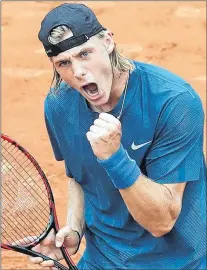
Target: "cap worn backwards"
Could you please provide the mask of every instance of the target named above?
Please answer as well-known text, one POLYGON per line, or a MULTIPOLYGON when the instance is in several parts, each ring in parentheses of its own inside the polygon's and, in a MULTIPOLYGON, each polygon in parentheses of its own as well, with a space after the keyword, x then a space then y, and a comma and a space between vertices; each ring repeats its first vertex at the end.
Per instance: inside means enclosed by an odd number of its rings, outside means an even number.
POLYGON ((103 30, 106 30, 99 22, 96 17, 96 16, 92 10, 86 6, 82 4, 69 3, 65 3, 55 8, 48 13, 43 20, 41 24, 41 28, 38 35, 40 41, 42 42, 45 49, 46 53, 49 57, 56 56, 60 53, 65 51, 69 49, 82 44, 88 40, 91 37, 103 30), (60 42, 56 45, 52 45, 49 41, 48 38, 52 30, 56 27, 61 26, 59 25, 64 25, 68 27, 72 32, 73 36, 65 40, 60 42))

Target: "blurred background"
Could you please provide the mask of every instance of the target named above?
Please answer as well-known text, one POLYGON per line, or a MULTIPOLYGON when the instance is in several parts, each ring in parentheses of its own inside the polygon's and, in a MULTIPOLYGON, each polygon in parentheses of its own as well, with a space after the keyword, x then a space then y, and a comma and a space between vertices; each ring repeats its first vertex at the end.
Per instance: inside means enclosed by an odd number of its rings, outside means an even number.
MULTIPOLYGON (((2 77, 1 87, 2 91, 2 132, 10 136, 28 149, 30 153, 34 155, 45 172, 54 191, 60 225, 64 225, 66 219, 67 181, 63 164, 55 161, 46 132, 43 114, 43 107, 44 99, 49 89, 52 77, 52 67, 37 37, 41 21, 49 10, 64 2, 58 1, 5 1, 1 2, 2 65, 1 69, 2 77)), ((129 57, 135 60, 151 63, 164 67, 186 79, 195 89, 202 99, 203 105, 206 111, 206 3, 197 1, 166 1, 126 2, 112 1, 103 2, 99 1, 78 1, 87 5, 93 9, 102 24, 107 28, 113 31, 116 42, 121 50, 129 57)), ((29 262, 26 256, 9 251, 2 251, 2 269, 42 269, 38 266, 35 266, 29 262)), ((79 251, 73 258, 76 263, 85 249, 84 239, 79 251)), ((206 137, 204 143, 204 152, 206 148, 206 137)))

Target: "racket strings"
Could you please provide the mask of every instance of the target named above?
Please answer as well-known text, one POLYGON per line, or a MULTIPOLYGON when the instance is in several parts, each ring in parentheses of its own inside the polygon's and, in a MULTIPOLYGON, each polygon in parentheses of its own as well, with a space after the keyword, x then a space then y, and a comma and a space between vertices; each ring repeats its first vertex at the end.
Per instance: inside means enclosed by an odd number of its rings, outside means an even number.
MULTIPOLYGON (((13 182, 10 182, 11 185, 15 188, 16 188, 12 183, 16 181, 18 184, 18 180, 20 180, 16 178, 20 177, 21 180, 21 175, 18 171, 16 175, 11 171, 13 170, 10 170, 10 173, 13 174, 14 178, 13 177, 13 182)), ((41 197, 40 195, 43 193, 41 189, 39 189, 39 193, 36 194, 41 197)), ((23 188, 27 189, 29 192, 28 188, 29 186, 28 185, 23 188)), ((42 207, 42 210, 46 210, 41 206, 43 205, 40 205, 40 210, 42 207)), ((5 168, 6 166, 8 170, 12 168, 12 165, 11 168, 8 168, 6 164, 5 168)), ((31 179, 29 178, 27 179, 23 179, 26 180, 31 179)), ((45 215, 46 218, 48 215, 45 215)), ((29 182, 28 182, 29 184, 31 183, 29 182)), ((37 186, 36 188, 38 188, 37 186)), ((43 213, 44 215, 44 212, 43 213)))
MULTIPOLYGON (((2 232, 3 230, 4 238, 5 240, 8 239, 10 240, 8 242, 7 240, 6 243, 10 244, 17 244, 17 239, 13 238, 13 235, 10 234, 10 231, 13 230, 14 232, 14 233, 18 234, 18 229, 17 231, 16 226, 12 227, 11 226, 10 224, 13 224, 13 220, 8 217, 8 221, 11 223, 7 224, 9 223, 6 223, 6 229, 5 227, 4 229, 5 225, 3 224, 2 232)), ((31 238, 28 237, 30 236, 26 237, 25 236, 24 240, 21 241, 22 243, 23 244, 27 242, 31 241, 31 238)), ((24 225, 25 224, 21 222, 21 225, 23 230, 26 229, 24 225)), ((3 242, 5 243, 6 242, 4 240, 3 242)), ((36 233, 34 232, 33 232, 34 234, 36 233)))
MULTIPOLYGON (((4 210, 7 211, 7 209, 9 209, 13 206, 11 202, 13 198, 10 196, 6 196, 9 194, 4 192, 3 193, 3 197, 7 199, 8 202, 7 205, 6 205, 4 210)), ((32 231, 35 235, 35 232, 40 229, 41 229, 41 227, 37 225, 39 224, 35 222, 37 221, 32 218, 31 220, 32 220, 34 225, 31 228, 31 233, 32 231), (36 229, 34 232, 33 229, 36 229)), ((27 218, 27 216, 23 213, 25 212, 21 213, 21 216, 19 216, 19 222, 20 222, 23 229, 26 229, 27 228, 25 224, 22 220, 22 216, 23 218, 27 218)), ((10 229, 12 229, 11 225, 9 224, 13 224, 13 220, 8 216, 8 220, 11 222, 8 224, 7 225, 11 227, 10 229)), ((47 219, 48 220, 43 220, 46 222, 49 220, 47 219)), ((38 220, 39 221, 40 221, 39 217, 38 220)), ((39 214, 38 211, 37 213, 39 214)), ((15 228, 14 229, 16 232, 15 228)))
MULTIPOLYGON (((26 158, 26 160, 31 167, 27 172, 24 168, 24 171, 28 177, 29 178, 24 178, 25 181, 28 181, 28 184, 30 184, 29 179, 32 179, 32 181, 33 181, 35 177, 40 177, 39 172, 37 170, 28 158, 26 158), (36 176, 35 174, 36 172, 36 176), (32 174, 32 178, 31 177, 32 174)), ((16 175, 14 174, 12 170, 10 172, 15 176, 13 180, 15 181, 15 179, 19 177, 20 178, 16 180, 22 180, 23 175, 19 172, 21 171, 15 171, 16 173, 16 175)), ((8 170, 12 168, 15 170, 11 162, 9 163, 10 167, 9 169, 5 163, 5 167, 6 166, 8 170)), ((33 186, 26 185, 25 188, 29 188, 27 187, 33 188, 33 186)), ((7 151, 8 155, 10 155, 9 151, 6 148, 5 150, 7 151)), ((21 167, 25 166, 26 169, 25 163, 27 162, 24 163, 23 162, 21 167)), ((41 195, 41 191, 40 193, 37 193, 37 196, 39 196, 41 195)), ((20 151, 19 151, 23 156, 24 157, 26 156, 20 151)), ((37 189, 40 187, 36 185, 35 188, 37 189)), ((15 158, 13 157, 11 156, 11 158, 15 158)), ((43 191, 45 192, 45 188, 43 191)), ((18 155, 17 157, 19 157, 18 155)), ((42 188, 42 185, 41 186, 42 188)))
MULTIPOLYGON (((13 183, 15 181, 17 182, 18 185, 18 181, 16 181, 17 176, 19 177, 20 176, 20 179, 21 179, 21 174, 20 174, 17 172, 17 175, 14 174, 12 171, 12 170, 10 170, 11 174, 13 174, 14 178, 13 178, 14 181, 9 182, 10 185, 12 185, 13 187, 15 188, 15 186, 13 186, 13 183)), ((39 196, 43 193, 41 189, 39 189, 39 193, 36 194, 39 196)), ((39 210, 46 210, 42 206, 41 204, 39 210)), ((28 190, 28 187, 31 187, 29 185, 26 185, 24 188, 28 190)), ((45 215, 46 218, 48 217, 48 215, 45 215)), ((24 180, 28 180, 28 179, 24 179, 24 180)), ((30 184, 30 182, 28 182, 30 184)), ((38 187, 36 187, 37 189, 38 187)), ((43 212, 44 215, 44 212, 43 212)), ((7 167, 9 169, 9 168, 7 167)), ((47 221, 47 219, 46 220, 47 221)), ((11 166, 12 167, 12 166, 11 166)), ((11 168, 10 169, 11 169, 11 168)), ((36 171, 35 172, 36 172, 36 171)), ((34 176, 35 176, 35 175, 34 176)), ((18 180, 18 179, 17 180, 18 180)), ((11 190, 12 191, 12 190, 11 190)), ((45 191, 45 190, 44 190, 45 191)), ((14 194, 15 195, 15 194, 14 194)), ((41 197, 40 197, 41 198, 41 197)), ((36 210, 36 209, 35 209, 36 210)))
MULTIPOLYGON (((9 217, 11 216, 7 216, 7 223, 6 221, 2 229, 2 230, 4 234, 4 239, 7 240, 6 243, 14 244, 18 240, 13 238, 13 235, 7 233, 7 231, 15 230, 14 231, 18 236, 18 230, 16 229, 16 225, 18 226, 20 225, 23 230, 27 230, 27 226, 22 220, 22 218, 27 218, 28 217, 23 214, 23 215, 18 217, 20 222, 15 225, 14 220, 9 217), (4 228, 6 223, 6 231, 4 228), (11 241, 12 239, 12 243, 11 241)), ((33 223, 33 225, 30 232, 32 233, 36 240, 35 234, 38 233, 36 232, 42 229, 35 220, 32 219, 33 223)), ((21 244, 25 244, 31 242, 31 236, 26 236, 21 242, 21 244)), ((10 202, 11 198, 9 198, 4 194, 3 194, 10 202)), ((7 205, 13 207, 11 206, 13 205, 8 203, 7 205)), ((7 209, 5 206, 5 211, 7 211, 7 209)), ((5 244, 5 241, 4 242, 5 244)))
MULTIPOLYGON (((21 168, 17 171, 12 164, 12 162, 7 159, 6 163, 4 160, 3 160, 5 171, 12 173, 14 177, 13 179, 14 181, 17 180, 22 182, 25 181, 27 182, 27 185, 25 185, 25 188, 31 188, 35 187, 36 189, 40 187, 37 185, 32 185, 32 183, 28 181, 31 180, 33 181, 35 177, 40 177, 39 173, 37 172, 36 167, 34 170, 34 165, 30 162, 29 164, 31 168, 30 169, 26 168, 27 170, 27 172, 24 168, 24 173, 25 173, 24 177, 20 170, 21 168), (28 178, 25 178, 25 175, 28 176, 28 178), (9 163, 9 167, 8 165, 9 163), (32 164, 32 168, 31 166, 32 164), (34 171, 31 171, 32 170, 34 171), (36 175, 35 174, 36 172, 36 175)), ((41 194, 37 193, 38 196, 41 194)), ((23 166, 24 165, 26 167, 24 162, 23 166)), ((45 188, 42 190, 45 191, 45 188)), ((28 162, 28 159, 27 160, 28 162)), ((42 185, 41 186, 42 188, 42 185)))
MULTIPOLYGON (((11 185, 10 187, 9 187, 11 191, 12 191, 11 185)), ((16 195, 14 194, 16 193, 12 192, 13 194, 11 195, 16 195)), ((11 183, 12 183, 12 182, 11 181, 11 183)), ((11 194, 11 193, 10 192, 10 194, 11 194)), ((7 198, 8 198, 8 197, 7 196, 7 198)), ((10 200, 11 202, 11 199, 10 200)), ((23 211, 23 213, 24 213, 24 212, 23 211)), ((48 220, 47 219, 47 221, 48 221, 48 220)))
POLYGON ((2 217, 2 243, 7 244, 13 244, 13 243, 21 245, 27 245, 36 240, 47 228, 50 217, 50 211, 48 195, 45 185, 40 174, 35 166, 21 150, 11 143, 1 139, 2 147, 2 162, 1 167, 2 183, 1 181, 2 189, 2 203, 1 207, 2 217))
MULTIPOLYGON (((15 206, 10 203, 8 205, 8 202, 6 208, 5 206, 5 211, 7 211, 8 212, 8 209, 11 209, 11 206, 16 213, 16 219, 15 221, 13 220, 8 216, 6 221, 7 221, 7 229, 8 231, 8 226, 10 230, 14 229, 14 230, 17 234, 16 228, 15 230, 16 226, 14 225, 21 226, 22 230, 26 230, 28 225, 27 223, 28 221, 28 216, 24 214, 26 213, 23 211, 19 211, 19 210, 16 204, 15 206), (19 212, 20 214, 17 213, 19 212), (24 223, 23 221, 24 219, 24 223)), ((40 221, 42 224, 42 222, 39 218, 35 219, 31 215, 29 222, 33 222, 33 226, 31 226, 30 230, 34 236, 36 232, 42 229, 39 225, 40 221)), ((10 199, 5 193, 3 193, 4 199, 10 202, 11 202, 13 198, 10 195, 10 199)), ((36 211, 35 211, 38 215, 35 216, 39 217, 39 213, 36 211)), ((14 191, 13 193, 14 194, 10 193, 11 195, 15 195, 14 191)), ((48 220, 43 220, 47 223, 48 220)), ((11 186, 10 189, 11 190, 12 190, 11 186)), ((21 204, 23 203, 22 201, 21 204)), ((13 237, 12 239, 14 240, 13 237)), ((25 201, 24 203, 26 203, 25 201)))

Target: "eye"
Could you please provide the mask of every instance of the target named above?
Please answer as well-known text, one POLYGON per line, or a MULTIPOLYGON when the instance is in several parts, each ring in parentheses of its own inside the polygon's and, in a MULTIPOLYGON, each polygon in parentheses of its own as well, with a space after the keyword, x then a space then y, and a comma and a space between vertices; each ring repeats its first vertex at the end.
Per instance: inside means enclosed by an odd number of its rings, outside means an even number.
POLYGON ((64 67, 71 64, 72 63, 68 60, 64 60, 66 61, 62 61, 59 63, 59 67, 64 67))
POLYGON ((82 58, 87 58, 89 55, 89 51, 84 51, 82 52, 78 55, 82 58))

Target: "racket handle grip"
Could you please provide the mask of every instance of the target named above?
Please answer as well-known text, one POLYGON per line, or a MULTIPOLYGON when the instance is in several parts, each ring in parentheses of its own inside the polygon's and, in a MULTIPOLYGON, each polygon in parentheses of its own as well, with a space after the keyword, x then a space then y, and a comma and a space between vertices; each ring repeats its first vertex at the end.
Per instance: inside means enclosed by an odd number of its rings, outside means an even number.
POLYGON ((63 257, 65 260, 69 268, 67 269, 72 270, 78 270, 78 269, 73 263, 71 260, 66 248, 63 244, 61 248, 60 247, 63 257))
POLYGON ((54 266, 59 270, 74 270, 72 269, 76 270, 78 268, 76 266, 72 266, 72 265, 68 267, 70 268, 63 266, 65 265, 60 264, 58 261, 54 261, 54 266), (74 267, 76 268, 73 268, 74 267))
POLYGON ((69 266, 69 268, 63 265, 57 261, 50 258, 49 257, 39 253, 32 250, 17 246, 14 246, 6 248, 4 245, 4 248, 11 250, 17 251, 18 252, 23 253, 29 256, 36 257, 41 257, 44 261, 51 260, 54 262, 54 265, 57 269, 62 270, 78 270, 78 268, 74 265, 72 265, 72 262, 69 266))

